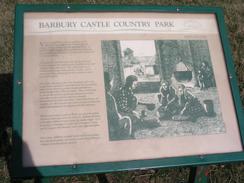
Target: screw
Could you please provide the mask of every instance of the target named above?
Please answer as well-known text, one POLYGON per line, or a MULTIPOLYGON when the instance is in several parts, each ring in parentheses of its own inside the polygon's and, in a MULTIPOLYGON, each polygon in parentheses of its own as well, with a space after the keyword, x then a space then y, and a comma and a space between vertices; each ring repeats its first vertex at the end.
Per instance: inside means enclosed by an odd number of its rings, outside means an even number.
POLYGON ((71 166, 73 167, 71 168, 76 169, 77 167, 77 165, 75 164, 71 166))
POLYGON ((17 81, 17 84, 20 85, 23 83, 21 81, 17 81))
POLYGON ((204 159, 204 156, 202 155, 199 156, 200 159, 204 159))

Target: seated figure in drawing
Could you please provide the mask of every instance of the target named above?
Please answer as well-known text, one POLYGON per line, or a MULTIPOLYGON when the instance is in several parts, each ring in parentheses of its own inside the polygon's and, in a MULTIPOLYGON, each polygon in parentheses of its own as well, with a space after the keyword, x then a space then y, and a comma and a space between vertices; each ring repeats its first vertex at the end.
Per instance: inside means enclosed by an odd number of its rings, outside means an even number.
POLYGON ((131 120, 129 116, 121 116, 121 115, 118 111, 115 99, 110 92, 110 88, 111 90, 113 80, 111 80, 108 72, 104 72, 104 78, 106 94, 107 114, 109 129, 109 136, 110 140, 123 140, 131 138, 132 129, 132 125, 131 120))
POLYGON ((134 94, 133 90, 135 89, 137 84, 137 80, 138 80, 136 76, 132 75, 131 75, 126 78, 126 80, 125 85, 121 88, 120 89, 117 99, 118 108, 119 112, 126 113, 135 113, 135 110, 138 104, 138 102, 137 98, 134 94))
POLYGON ((168 82, 164 81, 163 81, 161 86, 160 88, 160 92, 157 96, 160 104, 160 106, 158 109, 157 113, 160 120, 165 119, 171 119, 173 115, 175 115, 177 111, 177 99, 178 99, 174 88, 171 86, 170 86, 168 82))
POLYGON ((172 119, 175 120, 189 120, 195 122, 199 117, 207 115, 203 106, 200 102, 197 97, 196 97, 189 91, 186 88, 182 83, 178 88, 178 106, 177 104, 178 115, 173 116, 172 119))
POLYGON ((133 91, 136 87, 138 79, 136 76, 132 75, 131 75, 126 78, 126 80, 125 85, 121 88, 120 89, 116 98, 116 101, 118 106, 118 110, 122 115, 126 115, 130 117, 132 121, 133 128, 133 132, 135 130, 136 126, 139 122, 140 124, 140 115, 135 111, 138 104, 138 101, 136 96, 135 96, 133 91))
POLYGON ((147 119, 147 115, 146 110, 153 111, 155 108, 155 104, 151 103, 146 103, 138 101, 137 97, 135 96, 134 91, 137 85, 138 78, 133 75, 129 75, 131 76, 127 76, 124 86, 120 88, 120 89, 117 95, 116 100, 118 106, 118 110, 120 114, 130 117, 132 121, 132 136, 134 136, 136 131, 140 129, 149 128, 154 128, 158 126, 159 125, 155 119, 147 119), (138 113, 136 110, 138 105, 145 106, 145 109, 141 110, 142 111, 138 113))

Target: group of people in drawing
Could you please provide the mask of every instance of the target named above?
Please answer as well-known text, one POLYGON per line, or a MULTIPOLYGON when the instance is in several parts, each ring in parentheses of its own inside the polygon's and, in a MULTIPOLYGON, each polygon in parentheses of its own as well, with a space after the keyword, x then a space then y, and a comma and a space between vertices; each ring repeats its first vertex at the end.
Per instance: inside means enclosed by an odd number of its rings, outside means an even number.
MULTIPOLYGON (((113 96, 110 91, 113 84, 113 80, 108 72, 104 72, 104 77, 106 93, 107 111, 108 120, 109 126, 109 130, 110 140, 120 140, 133 137, 133 135, 138 126, 142 125, 145 115, 146 117, 145 111, 143 111, 139 114, 136 110, 138 104, 140 103, 135 95, 133 91, 136 87, 138 79, 136 76, 132 75, 128 76, 123 87, 122 86, 116 95, 117 96, 113 96)), ((205 115, 206 112, 203 106, 200 102, 183 84, 179 85, 177 89, 175 89, 167 82, 162 82, 158 95, 159 107, 155 110, 158 117, 158 121, 167 120, 178 120, 182 121, 186 120, 194 122, 200 117, 205 115)))
POLYGON ((186 88, 183 84, 179 85, 177 91, 171 86, 166 82, 163 82, 160 89, 160 93, 158 96, 160 102, 160 106, 157 113, 158 113, 159 119, 183 120, 188 120, 194 122, 200 117, 205 115, 206 112, 203 106, 200 102, 197 97, 196 97, 188 90, 186 88))

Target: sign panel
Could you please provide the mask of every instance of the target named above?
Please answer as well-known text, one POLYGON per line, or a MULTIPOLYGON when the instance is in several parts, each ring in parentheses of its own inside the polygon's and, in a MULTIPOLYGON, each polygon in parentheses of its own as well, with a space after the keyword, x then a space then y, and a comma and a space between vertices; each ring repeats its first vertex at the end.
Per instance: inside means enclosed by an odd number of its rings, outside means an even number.
POLYGON ((187 12, 183 13, 165 12, 112 12, 108 11, 98 12, 48 12, 42 11, 35 12, 23 11, 23 56, 22 60, 23 84, 22 116, 20 134, 21 141, 22 165, 24 169, 39 167, 45 167, 94 164, 96 173, 96 164, 129 162, 128 170, 134 165, 129 163, 133 161, 138 162, 149 159, 158 159, 195 156, 239 152, 243 151, 237 113, 226 66, 226 58, 222 46, 218 23, 215 13, 197 13, 187 12))

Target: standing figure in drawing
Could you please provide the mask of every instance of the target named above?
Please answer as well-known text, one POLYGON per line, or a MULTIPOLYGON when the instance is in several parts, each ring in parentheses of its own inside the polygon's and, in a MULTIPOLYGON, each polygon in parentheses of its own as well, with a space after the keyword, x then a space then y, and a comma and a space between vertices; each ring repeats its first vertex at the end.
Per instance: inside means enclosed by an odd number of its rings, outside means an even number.
POLYGON ((197 75, 199 84, 201 90, 203 90, 213 86, 214 84, 213 77, 214 79, 213 74, 209 65, 206 61, 202 61, 204 62, 201 62, 200 67, 198 71, 198 77, 197 75))

